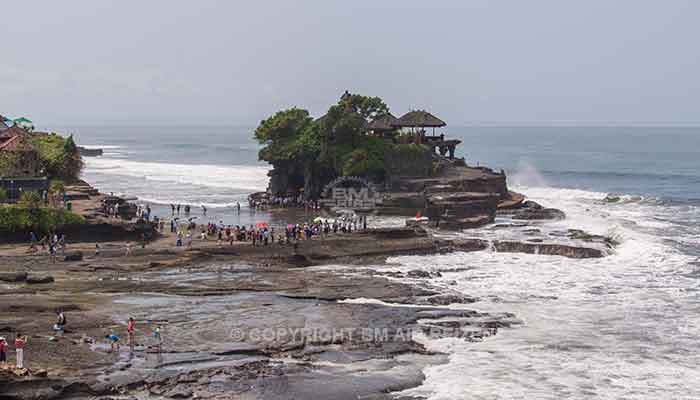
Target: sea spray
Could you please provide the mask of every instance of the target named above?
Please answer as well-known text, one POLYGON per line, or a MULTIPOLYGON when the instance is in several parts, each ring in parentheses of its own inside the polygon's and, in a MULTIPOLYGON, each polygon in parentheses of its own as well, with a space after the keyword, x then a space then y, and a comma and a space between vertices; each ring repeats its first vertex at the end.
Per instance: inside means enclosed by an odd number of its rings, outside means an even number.
POLYGON ((545 179, 535 165, 526 160, 522 159, 519 160, 515 171, 509 178, 509 184, 512 185, 534 187, 547 187, 548 185, 545 179))
MULTIPOLYGON (((395 269, 405 271, 426 266, 446 270, 456 265, 469 265, 470 269, 444 273, 430 283, 483 299, 468 306, 482 312, 512 312, 526 324, 514 329, 503 329, 482 343, 468 343, 455 339, 423 339, 428 350, 449 352, 450 363, 427 368, 425 384, 403 394, 439 399, 456 398, 515 398, 524 396, 541 398, 584 397, 634 398, 700 396, 700 391, 683 383, 700 378, 695 362, 686 355, 693 351, 700 331, 700 321, 696 316, 696 280, 687 278, 693 274, 692 257, 671 246, 674 235, 687 230, 678 216, 698 220, 700 211, 696 209, 689 216, 686 209, 642 202, 606 204, 600 201, 607 193, 567 189, 517 187, 528 197, 544 205, 560 208, 567 213, 568 219, 537 224, 537 228, 544 232, 578 229, 610 236, 621 243, 615 251, 600 259, 578 260, 555 256, 490 252, 456 253, 427 257, 421 256, 392 257, 388 260, 395 269)), ((517 229, 482 229, 469 232, 472 236, 519 235, 517 229)))

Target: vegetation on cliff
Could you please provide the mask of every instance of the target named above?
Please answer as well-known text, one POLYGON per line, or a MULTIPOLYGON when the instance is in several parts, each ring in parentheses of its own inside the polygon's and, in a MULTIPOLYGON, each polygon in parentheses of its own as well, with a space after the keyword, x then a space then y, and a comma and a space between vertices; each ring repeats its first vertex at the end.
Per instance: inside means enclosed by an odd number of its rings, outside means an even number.
POLYGON ((34 230, 37 234, 42 233, 47 233, 53 230, 57 230, 69 225, 85 224, 85 219, 81 216, 66 210, 47 207, 41 207, 36 204, 30 206, 24 202, 31 201, 30 199, 23 199, 20 205, 0 205, 0 236, 13 234, 18 232, 34 230))
POLYGON ((303 186, 308 197, 316 196, 324 184, 340 176, 359 176, 377 182, 383 181, 387 173, 387 155, 394 152, 413 152, 417 146, 426 151, 424 147, 419 145, 397 144, 385 139, 366 135, 368 122, 389 114, 389 107, 378 97, 370 97, 346 92, 335 105, 331 106, 326 114, 321 118, 314 120, 306 109, 294 108, 280 111, 261 122, 254 133, 255 139, 264 146, 259 153, 259 158, 272 164, 274 168, 273 174, 288 174, 292 178, 279 180, 285 183, 271 189, 276 192, 295 192, 303 186))
MULTIPOLYGON (((0 155, 0 176, 6 175, 13 176, 11 172, 16 171, 18 165, 23 165, 32 162, 34 172, 46 176, 50 179, 49 192, 55 196, 59 196, 65 192, 65 182, 71 182, 78 178, 83 166, 81 157, 72 136, 65 138, 56 134, 30 134, 28 141, 32 144, 30 149, 19 152, 15 151, 3 151, 0 155)), ((85 223, 85 219, 81 216, 61 208, 46 206, 52 204, 35 191, 23 191, 16 204, 0 204, 0 236, 33 230, 38 233, 46 233, 52 230, 60 229, 65 226, 85 223)), ((0 203, 6 202, 9 198, 9 193, 4 189, 0 189, 0 203)))
POLYGON ((78 178, 83 167, 83 162, 72 135, 66 138, 53 133, 46 135, 32 135, 31 142, 37 150, 39 154, 39 161, 42 169, 47 177, 51 179, 59 179, 70 182, 78 178))
POLYGON ((0 177, 14 175, 11 171, 15 171, 15 167, 20 161, 20 154, 18 153, 6 151, 2 151, 0 154, 0 177))

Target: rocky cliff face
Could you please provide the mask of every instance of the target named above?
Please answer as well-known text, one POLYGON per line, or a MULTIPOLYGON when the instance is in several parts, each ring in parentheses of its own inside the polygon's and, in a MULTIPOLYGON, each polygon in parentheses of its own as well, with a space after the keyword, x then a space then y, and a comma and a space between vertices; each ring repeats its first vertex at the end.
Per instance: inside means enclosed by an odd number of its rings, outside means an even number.
MULTIPOLYGON (((385 159, 387 175, 384 183, 380 201, 374 208, 375 213, 383 215, 393 215, 414 216, 418 213, 429 218, 431 225, 449 229, 461 229, 478 227, 494 222, 497 212, 510 216, 514 219, 540 219, 563 218, 561 211, 546 209, 533 203, 523 203, 522 195, 513 196, 508 190, 505 174, 482 167, 467 167, 461 159, 450 160, 436 155, 425 146, 407 145, 404 147, 397 146, 385 159)), ((325 171, 314 170, 314 162, 302 164, 291 162, 276 164, 270 174, 269 192, 277 196, 303 194, 308 198, 318 198, 324 188, 335 177, 322 175, 325 171)))
POLYGON ((404 177, 430 177, 433 173, 434 158, 432 152, 427 147, 413 144, 399 145, 392 151, 385 154, 385 165, 387 173, 387 181, 392 182, 398 180, 404 177))
MULTIPOLYGON (((294 161, 273 163, 273 169, 267 174, 270 178, 268 191, 274 195, 281 196, 300 193, 301 188, 307 198, 317 198, 321 193, 325 185, 337 178, 333 171, 320 170, 312 160, 307 162, 300 162, 294 161)), ((396 145, 384 154, 385 183, 380 186, 389 187, 407 178, 428 178, 434 175, 435 156, 428 147, 412 144, 396 145)))
POLYGON ((305 188, 305 173, 309 171, 301 170, 298 165, 294 163, 274 163, 273 168, 267 173, 270 178, 268 189, 269 192, 276 196, 284 196, 290 194, 294 194, 299 193, 300 188, 305 188))
POLYGON ((433 176, 423 177, 396 177, 392 181, 390 187, 377 211, 382 214, 414 216, 418 212, 430 219, 431 223, 450 229, 472 228, 493 222, 499 205, 511 199, 504 174, 495 172, 487 168, 471 168, 464 165, 462 160, 446 161, 434 156, 432 161, 439 163, 445 161, 444 167, 433 176))
MULTIPOLYGON (((483 167, 467 167, 463 159, 449 159, 436 154, 425 146, 413 144, 394 145, 384 154, 385 172, 385 181, 378 187, 383 187, 382 200, 374 209, 377 214, 413 216, 420 213, 434 223, 448 229, 458 229, 476 227, 493 222, 499 206, 509 201, 516 205, 523 201, 514 202, 508 189, 505 175, 483 167)), ((325 186, 336 177, 331 175, 333 171, 316 171, 314 162, 300 163, 295 161, 275 164, 270 174, 269 191, 274 195, 294 195, 302 192, 308 198, 318 198, 325 186)), ((516 213, 523 218, 531 218, 535 219, 551 217, 548 213, 528 207, 510 213, 516 213)))

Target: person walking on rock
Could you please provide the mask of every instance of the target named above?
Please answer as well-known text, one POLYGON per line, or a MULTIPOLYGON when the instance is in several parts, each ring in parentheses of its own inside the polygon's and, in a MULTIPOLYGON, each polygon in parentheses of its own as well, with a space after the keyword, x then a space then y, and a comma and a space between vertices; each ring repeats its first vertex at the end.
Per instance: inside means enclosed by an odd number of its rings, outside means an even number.
POLYGON ((56 243, 52 240, 50 240, 49 245, 49 260, 51 264, 54 264, 56 261, 56 243))
POLYGON ((61 255, 64 256, 65 256, 66 240, 65 234, 61 234, 61 235, 59 238, 58 243, 61 251, 61 255))
POLYGON ((4 337, 0 337, 0 366, 4 366, 6 363, 7 356, 6 358, 7 343, 4 337))
POLYGON ((31 233, 30 231, 30 250, 35 251, 36 249, 37 240, 37 236, 33 230, 31 233))
POLYGON ((57 311, 56 309, 57 318, 56 323, 54 326, 54 331, 58 332, 62 336, 65 332, 66 319, 64 311, 62 309, 58 309, 57 311))
POLYGON ((22 336, 19 332, 18 334, 17 332, 15 341, 16 361, 16 368, 20 369, 24 369, 24 347, 28 340, 26 336, 22 336))
POLYGON ((128 343, 132 351, 133 351, 135 344, 134 338, 135 324, 133 317, 130 317, 127 323, 128 343))
POLYGON ((120 340, 119 336, 118 336, 114 334, 110 334, 105 336, 105 338, 110 344, 110 350, 113 354, 116 350, 117 354, 119 351, 119 340, 120 340))

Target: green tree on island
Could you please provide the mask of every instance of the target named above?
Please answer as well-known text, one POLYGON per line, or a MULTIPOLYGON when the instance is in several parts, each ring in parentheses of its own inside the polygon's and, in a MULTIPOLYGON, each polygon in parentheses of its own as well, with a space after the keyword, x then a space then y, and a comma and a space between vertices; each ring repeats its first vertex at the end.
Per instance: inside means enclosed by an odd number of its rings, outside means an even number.
POLYGON ((255 139, 264 146, 259 152, 259 159, 269 162, 274 167, 273 176, 285 175, 280 180, 288 182, 287 187, 304 187, 307 197, 317 196, 323 185, 340 176, 359 176, 376 181, 383 180, 386 173, 385 156, 397 146, 389 141, 366 135, 367 127, 371 120, 389 114, 389 107, 378 97, 370 97, 346 92, 335 105, 331 106, 325 115, 315 121, 307 111, 296 107, 278 112, 261 122, 254 133, 255 139))

